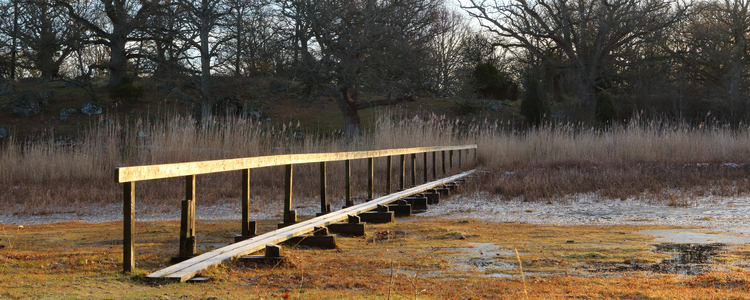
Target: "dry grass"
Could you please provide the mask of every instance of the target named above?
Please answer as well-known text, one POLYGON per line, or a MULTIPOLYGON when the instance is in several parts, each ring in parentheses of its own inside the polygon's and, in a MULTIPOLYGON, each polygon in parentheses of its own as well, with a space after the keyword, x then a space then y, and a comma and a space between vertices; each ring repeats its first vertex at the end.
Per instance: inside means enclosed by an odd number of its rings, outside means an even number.
MULTIPOLYGON (((17 214, 43 214, 57 212, 87 213, 90 205, 119 203, 119 186, 112 182, 112 173, 115 166, 152 164, 243 157, 284 153, 326 152, 474 143, 478 144, 478 161, 481 168, 490 172, 480 187, 510 198, 522 196, 527 200, 549 199, 577 193, 592 192, 611 198, 642 197, 648 199, 664 199, 673 205, 690 205, 683 197, 697 195, 736 195, 748 192, 747 176, 750 165, 723 166, 722 163, 747 163, 750 149, 750 130, 746 127, 732 129, 716 125, 695 127, 636 121, 627 125, 606 130, 569 125, 560 125, 520 131, 481 121, 459 121, 433 115, 408 117, 385 112, 359 140, 343 140, 336 134, 324 136, 306 134, 293 122, 278 128, 270 128, 259 122, 233 118, 213 120, 199 125, 192 119, 178 116, 127 120, 109 120, 104 118, 75 140, 62 143, 51 135, 43 141, 7 141, 0 149, 0 205, 17 214)), ((239 198, 240 174, 232 172, 198 177, 199 206, 239 198)), ((139 203, 146 207, 172 207, 171 203, 182 198, 181 179, 142 182, 137 189, 139 203)), ((265 168, 251 171, 255 196, 266 201, 275 201, 281 197, 281 168, 265 168)), ((295 194, 299 197, 311 199, 318 195, 318 170, 316 165, 304 165, 295 169, 295 194)), ((331 163, 329 167, 329 192, 332 199, 343 198, 343 163, 331 163)), ((353 190, 355 195, 364 195, 366 161, 354 161, 353 166, 353 190)), ((383 159, 376 164, 376 178, 386 177, 383 159)), ((385 191, 383 180, 376 180, 376 191, 385 191)), ((423 167, 419 156, 418 175, 423 167)))
MULTIPOLYGON (((27 226, 19 231, 12 228, 0 243, 5 244, 8 238, 15 239, 14 250, 0 249, 0 264, 4 270, 0 277, 0 298, 9 299, 47 298, 108 299, 128 297, 144 299, 155 298, 281 299, 284 294, 293 299, 507 299, 515 298, 544 299, 685 299, 741 299, 747 295, 750 275, 745 268, 735 266, 731 259, 718 259, 713 271, 699 276, 657 274, 646 271, 612 271, 608 269, 624 264, 646 264, 658 262, 664 255, 651 252, 651 238, 638 234, 639 230, 656 228, 625 226, 554 226, 468 222, 414 218, 397 223, 369 226, 367 238, 338 238, 339 249, 326 250, 284 247, 283 254, 290 262, 266 268, 252 268, 230 262, 203 272, 213 280, 200 284, 182 284, 146 281, 142 276, 166 265, 169 257, 177 253, 179 222, 137 223, 137 270, 131 275, 121 274, 120 223, 86 224, 76 222, 27 226), (482 252, 482 245, 497 245, 496 253, 482 252), (525 276, 520 276, 519 260, 525 276), (482 268, 487 263, 498 268, 482 268)), ((199 252, 228 244, 239 229, 236 222, 215 221, 197 223, 199 252)), ((720 255, 746 260, 748 248, 729 248, 720 255)), ((275 223, 261 223, 261 231, 272 229, 275 223)))
POLYGON ((674 206, 684 206, 689 204, 687 199, 691 197, 716 196, 729 197, 750 192, 750 184, 749 179, 750 165, 737 168, 720 165, 707 165, 698 167, 694 165, 668 165, 648 164, 621 165, 606 167, 582 164, 580 165, 561 165, 544 168, 523 168, 510 173, 500 171, 491 173, 481 178, 478 184, 507 199, 522 197, 526 200, 533 201, 543 199, 550 200, 578 193, 597 193, 601 196, 613 199, 639 198, 646 201, 668 204, 674 206))
POLYGON ((748 162, 747 155, 750 151, 750 131, 747 126, 736 129, 718 125, 702 125, 695 127, 684 124, 672 124, 653 121, 644 122, 637 119, 626 125, 604 130, 596 128, 584 128, 574 125, 549 126, 526 131, 498 130, 499 126, 478 127, 477 141, 481 155, 487 166, 506 169, 528 168, 529 167, 542 168, 561 165, 593 165, 602 167, 623 165, 652 164, 666 165, 706 163, 723 163, 728 162, 739 163, 748 162))

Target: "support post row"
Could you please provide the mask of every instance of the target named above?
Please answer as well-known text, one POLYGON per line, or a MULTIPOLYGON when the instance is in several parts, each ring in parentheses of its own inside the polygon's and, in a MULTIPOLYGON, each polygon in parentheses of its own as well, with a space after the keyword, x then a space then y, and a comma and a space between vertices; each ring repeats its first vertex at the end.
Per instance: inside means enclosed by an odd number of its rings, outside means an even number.
POLYGON ((416 156, 417 158, 416 154, 411 154, 411 186, 416 186, 416 156))
POLYGON ((134 252, 135 214, 135 182, 123 182, 123 213, 124 217, 123 222, 123 272, 132 272, 135 266, 134 252))
POLYGON ((441 151, 442 161, 442 172, 444 176, 446 173, 446 166, 445 151, 441 151))
POLYGON ((428 181, 428 159, 427 152, 423 152, 423 183, 429 182, 428 181))
POLYGON ((462 154, 463 150, 458 150, 458 165, 460 171, 462 167, 462 154))
POLYGON ((437 152, 432 152, 432 176, 433 180, 437 179, 437 169, 436 160, 437 152))
POLYGON ((399 174, 400 180, 399 189, 401 190, 405 189, 405 164, 406 156, 404 155, 400 155, 400 169, 399 174))
POLYGON ((181 217, 180 240, 179 256, 178 256, 177 260, 181 260, 196 255, 195 217, 195 185, 196 175, 187 175, 185 178, 186 184, 185 188, 186 198, 182 203, 181 217))
POLYGON ((368 176, 367 194, 367 198, 368 202, 369 200, 374 198, 374 158, 370 157, 372 158, 368 158, 368 168, 367 172, 368 176))
POLYGON ((453 150, 449 150, 449 169, 452 170, 453 168, 453 156, 454 152, 453 150))
POLYGON ((285 191, 284 198, 284 202, 283 223, 278 226, 283 227, 297 223, 297 215, 295 210, 292 210, 292 202, 293 170, 293 166, 294 165, 290 164, 285 166, 285 183, 284 187, 285 191))
POLYGON ((352 200, 351 197, 351 160, 346 160, 345 163, 345 207, 349 207, 354 205, 352 200))
POLYGON ((390 194, 391 193, 392 181, 392 156, 387 156, 387 167, 386 174, 387 172, 386 181, 386 194, 390 194))
POLYGON ((320 198, 321 210, 320 214, 325 214, 331 212, 331 207, 327 200, 327 177, 326 162, 320 162, 320 198))
POLYGON ((241 195, 242 216, 241 217, 241 235, 235 236, 235 242, 241 241, 252 237, 256 235, 256 225, 255 221, 250 221, 250 169, 243 169, 242 171, 241 184, 242 188, 241 195))

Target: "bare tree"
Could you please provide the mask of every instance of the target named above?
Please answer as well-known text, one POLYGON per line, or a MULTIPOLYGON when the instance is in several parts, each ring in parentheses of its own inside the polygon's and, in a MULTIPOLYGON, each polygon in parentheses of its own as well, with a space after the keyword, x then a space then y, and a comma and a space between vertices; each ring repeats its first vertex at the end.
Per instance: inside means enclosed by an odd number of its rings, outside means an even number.
POLYGON ((748 58, 748 43, 750 36, 750 1, 744 0, 720 0, 699 3, 684 24, 682 34, 678 38, 680 47, 675 47, 674 52, 680 55, 687 66, 692 78, 699 84, 713 86, 722 88, 733 105, 744 105, 746 101, 743 90, 747 88, 748 58))
POLYGON ((184 12, 182 6, 176 4, 176 0, 165 0, 164 4, 145 27, 145 32, 144 43, 140 50, 142 54, 150 60, 153 65, 152 76, 159 78, 169 78, 192 72, 186 65, 192 45, 181 41, 179 37, 186 35, 184 31, 188 28, 185 23, 184 12))
POLYGON ((198 1, 188 0, 176 0, 184 11, 185 24, 186 28, 182 31, 183 35, 180 36, 181 41, 192 46, 199 51, 201 80, 200 84, 202 96, 202 115, 204 119, 211 115, 211 82, 212 58, 217 55, 217 49, 223 44, 233 37, 215 29, 223 25, 223 19, 229 12, 229 7, 225 0, 202 0, 198 1))
POLYGON ((109 70, 109 86, 119 85, 127 72, 127 63, 129 59, 134 57, 138 54, 131 52, 127 44, 135 39, 133 33, 142 28, 157 11, 163 2, 158 0, 149 1, 123 0, 101 0, 97 1, 91 0, 55 0, 56 5, 64 7, 67 11, 70 18, 90 32, 93 38, 90 43, 108 46, 110 53, 110 58, 108 64, 91 66, 91 67, 109 70), (107 19, 94 19, 97 14, 86 14, 82 12, 96 10, 104 13, 107 19))
POLYGON ((307 8, 314 9, 303 15, 311 16, 310 27, 320 52, 316 67, 310 72, 318 78, 317 83, 338 94, 337 101, 338 106, 343 115, 345 135, 349 138, 359 136, 359 110, 378 106, 389 105, 413 99, 425 80, 423 76, 428 65, 424 60, 429 57, 430 50, 429 46, 434 36, 445 31, 438 22, 442 15, 443 5, 442 0, 325 0, 307 8), (364 92, 369 92, 375 95, 368 101, 362 101, 359 94, 364 92))
POLYGON ((263 73, 269 73, 273 71, 275 62, 274 61, 282 50, 280 46, 280 38, 277 33, 276 23, 280 20, 265 0, 229 0, 229 12, 226 16, 226 25, 223 30, 232 38, 218 51, 218 65, 224 69, 224 73, 233 74, 237 76, 248 76, 263 73))
POLYGON ((461 0, 462 6, 472 16, 478 20, 483 28, 498 37, 497 46, 526 51, 548 64, 574 73, 578 83, 578 98, 584 105, 591 106, 594 102, 595 87, 606 71, 618 66, 627 66, 641 63, 644 58, 631 56, 628 50, 642 43, 649 43, 654 34, 666 29, 684 16, 685 6, 675 0, 580 0, 574 1, 552 0, 511 0, 507 1, 469 0, 461 0))
POLYGON ((12 79, 16 79, 16 70, 18 62, 19 43, 18 38, 18 32, 20 28, 20 20, 22 15, 20 11, 22 7, 21 0, 4 0, 0 2, 0 45, 2 52, 1 62, 2 64, 0 68, 3 73, 12 79))
POLYGON ((313 38, 313 34, 311 30, 311 24, 315 17, 309 14, 315 14, 317 2, 312 0, 274 0, 272 1, 278 8, 278 13, 281 23, 277 30, 283 34, 286 38, 285 45, 287 45, 286 51, 290 51, 292 69, 294 73, 292 77, 298 80, 298 75, 302 75, 304 80, 310 84, 314 84, 309 76, 310 69, 314 63, 314 59, 310 48, 313 38))
POLYGON ((19 47, 25 59, 21 63, 23 68, 39 70, 41 77, 48 80, 59 75, 60 66, 69 55, 80 48, 83 37, 82 33, 67 17, 62 9, 55 7, 51 0, 27 0, 21 8, 21 12, 19 20, 19 29, 15 31, 16 36, 20 41, 19 47))
POLYGON ((470 36, 470 29, 467 21, 458 11, 445 11, 445 15, 439 18, 440 26, 445 28, 446 30, 436 36, 431 45, 435 56, 434 78, 435 89, 445 94, 450 94, 454 93, 460 80, 459 70, 465 66, 462 54, 462 43, 470 36))

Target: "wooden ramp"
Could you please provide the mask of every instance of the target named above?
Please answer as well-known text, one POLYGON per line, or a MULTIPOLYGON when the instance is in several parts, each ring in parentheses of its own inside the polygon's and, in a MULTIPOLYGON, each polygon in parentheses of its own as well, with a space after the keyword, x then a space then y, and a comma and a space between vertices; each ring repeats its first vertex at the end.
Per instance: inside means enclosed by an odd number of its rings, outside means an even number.
POLYGON ((340 222, 347 219, 349 215, 357 215, 377 208, 378 204, 385 205, 405 197, 451 182, 474 173, 474 169, 466 172, 420 185, 415 187, 374 199, 368 202, 346 208, 317 217, 267 233, 211 251, 176 264, 148 275, 147 278, 154 279, 166 279, 184 281, 192 278, 198 273, 207 268, 221 263, 226 260, 237 258, 264 249, 267 244, 278 244, 294 237, 312 232, 316 226, 326 226, 330 224, 340 222))

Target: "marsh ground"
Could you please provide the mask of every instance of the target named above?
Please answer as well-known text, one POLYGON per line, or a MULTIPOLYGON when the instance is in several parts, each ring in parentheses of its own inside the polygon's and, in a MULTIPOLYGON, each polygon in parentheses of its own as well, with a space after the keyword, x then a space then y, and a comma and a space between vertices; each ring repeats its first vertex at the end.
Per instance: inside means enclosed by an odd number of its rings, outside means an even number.
MULTIPOLYGON (((282 250, 288 262, 276 266, 257 268, 229 262, 200 274, 212 279, 208 282, 191 284, 147 281, 142 276, 167 265, 169 258, 177 252, 179 222, 169 219, 137 223, 136 248, 137 271, 128 275, 121 273, 121 222, 87 223, 79 221, 37 225, 5 224, 0 230, 0 297, 12 299, 114 299, 475 299, 746 299, 750 293, 750 263, 750 247, 740 231, 719 230, 718 226, 742 219, 740 207, 720 215, 718 207, 745 204, 747 199, 715 199, 687 207, 644 203, 641 210, 630 210, 638 215, 627 221, 628 211, 609 200, 580 197, 558 205, 500 200, 474 193, 449 197, 424 214, 400 219, 396 223, 368 226, 367 237, 338 237, 339 248, 332 250, 311 249, 285 245, 282 250), (662 240, 669 233, 698 232, 702 237, 672 243, 662 240), (680 214, 689 213, 698 216, 709 207, 712 202, 714 215, 684 219, 680 214), (621 212, 608 219, 597 213, 606 209, 621 212), (675 212, 675 218, 664 215, 667 211, 675 212)), ((237 220, 207 220, 209 209, 197 225, 200 252, 227 245, 237 233, 237 220)), ((259 231, 271 230, 277 221, 272 217, 260 223, 259 231)))

